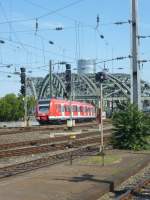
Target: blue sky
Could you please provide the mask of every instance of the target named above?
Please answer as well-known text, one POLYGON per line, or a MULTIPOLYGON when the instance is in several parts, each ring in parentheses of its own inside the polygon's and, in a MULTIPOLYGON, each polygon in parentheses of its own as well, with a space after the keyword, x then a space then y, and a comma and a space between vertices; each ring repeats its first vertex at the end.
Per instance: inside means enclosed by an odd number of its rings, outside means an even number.
MULTIPOLYGON (((90 59, 97 59, 97 61, 105 60, 121 56, 128 56, 130 53, 130 25, 126 24, 118 26, 113 22, 126 21, 130 20, 131 8, 131 0, 83 0, 71 6, 59 10, 67 5, 78 1, 72 0, 59 0, 55 1, 51 0, 0 0, 0 40, 4 40, 5 44, 0 44, 0 96, 4 96, 7 93, 13 92, 18 93, 20 88, 20 79, 17 75, 9 74, 19 70, 20 67, 24 66, 27 70, 33 72, 28 76, 45 76, 48 71, 48 63, 50 58, 55 62, 62 61, 66 61, 71 63, 74 68, 76 65, 76 60, 80 58, 90 59), (98 26, 99 33, 104 35, 104 39, 101 39, 95 29, 96 25, 96 18, 98 14, 100 19, 99 28, 98 26), (55 27, 63 27, 63 31, 56 31, 55 27), (38 26, 37 33, 35 27, 36 21, 37 17, 38 26), (5 65, 13 64, 10 68, 6 68, 5 65), (54 41, 53 45, 49 44, 49 41, 54 41), (10 79, 7 75, 11 75, 10 79)), ((139 35, 150 35, 149 11, 150 5, 150 0, 139 0, 138 12, 139 14, 139 35)), ((130 73, 130 62, 128 58, 124 60, 109 62, 105 65, 109 68, 109 72, 121 72, 130 73), (122 70, 118 70, 117 67, 122 67, 122 70)), ((150 59, 150 38, 140 40, 140 59, 150 59)), ((149 63, 145 63, 141 70, 141 75, 143 79, 149 81, 150 70, 149 63)), ((55 64, 55 71, 59 71, 63 70, 63 67, 59 67, 55 64)), ((102 64, 97 66, 97 70, 101 70, 102 64)))

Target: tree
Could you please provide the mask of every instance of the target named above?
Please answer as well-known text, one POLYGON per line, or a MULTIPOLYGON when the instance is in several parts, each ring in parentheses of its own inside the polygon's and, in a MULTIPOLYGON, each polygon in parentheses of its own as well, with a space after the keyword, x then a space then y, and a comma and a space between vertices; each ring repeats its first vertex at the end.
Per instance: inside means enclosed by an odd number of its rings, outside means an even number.
POLYGON ((34 97, 35 96, 31 96, 27 98, 27 105, 28 115, 32 115, 33 114, 35 110, 36 101, 34 97))
POLYGON ((114 114, 112 120, 114 128, 113 130, 112 139, 112 143, 115 148, 126 149, 138 150, 145 149, 149 148, 150 142, 150 116, 149 116, 140 111, 139 112, 137 106, 128 103, 125 107, 125 105, 120 106, 120 110, 114 114))
POLYGON ((4 97, 0 99, 0 121, 14 121, 18 120, 23 117, 24 113, 24 109, 22 105, 22 101, 14 94, 9 94, 4 97))
MULTIPOLYGON (((14 94, 7 94, 6 96, 0 99, 0 121, 16 121, 23 118, 24 116, 25 111, 24 110, 24 97, 20 95, 18 96, 17 96, 14 94)), ((34 113, 34 110, 36 102, 34 97, 27 97, 27 105, 28 115, 34 113)))

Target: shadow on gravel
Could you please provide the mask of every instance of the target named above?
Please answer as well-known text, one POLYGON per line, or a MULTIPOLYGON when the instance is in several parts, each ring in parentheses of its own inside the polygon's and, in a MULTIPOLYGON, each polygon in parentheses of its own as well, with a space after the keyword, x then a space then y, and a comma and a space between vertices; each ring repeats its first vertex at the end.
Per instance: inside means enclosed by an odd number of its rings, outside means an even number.
POLYGON ((64 179, 54 179, 56 180, 60 180, 72 182, 79 182, 90 181, 100 183, 109 185, 109 190, 110 192, 114 192, 114 182, 112 181, 106 180, 102 180, 94 178, 94 175, 90 174, 84 174, 81 176, 73 177, 69 179, 68 178, 64 179))

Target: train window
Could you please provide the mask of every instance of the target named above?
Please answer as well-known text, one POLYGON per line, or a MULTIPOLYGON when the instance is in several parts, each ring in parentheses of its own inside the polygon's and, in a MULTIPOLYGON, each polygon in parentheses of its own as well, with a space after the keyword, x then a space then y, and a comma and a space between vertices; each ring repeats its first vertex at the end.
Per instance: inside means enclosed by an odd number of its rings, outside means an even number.
POLYGON ((74 112, 77 112, 77 106, 74 106, 74 112))
POLYGON ((73 112, 76 112, 76 106, 73 106, 73 112))
POLYGON ((61 112, 64 112, 65 111, 64 106, 65 105, 61 105, 61 112))
POLYGON ((84 106, 83 108, 83 112, 86 112, 86 108, 84 106))
POLYGON ((65 105, 65 109, 64 107, 65 111, 66 112, 70 112, 70 106, 69 105, 65 105))
POLYGON ((40 100, 39 99, 38 104, 42 105, 43 104, 50 104, 50 100, 40 100))
POLYGON ((67 112, 67 106, 65 104, 64 109, 65 107, 65 112, 67 112))
POLYGON ((70 106, 68 104, 67 108, 67 112, 70 112, 70 106))
POLYGON ((92 108, 92 114, 94 114, 94 108, 92 108))
POLYGON ((80 108, 81 107, 77 106, 77 111, 80 112, 80 108))
POLYGON ((44 113, 48 112, 49 108, 49 106, 39 106, 39 111, 44 113))
POLYGON ((60 112, 61 112, 61 105, 59 104, 57 104, 57 111, 60 112))

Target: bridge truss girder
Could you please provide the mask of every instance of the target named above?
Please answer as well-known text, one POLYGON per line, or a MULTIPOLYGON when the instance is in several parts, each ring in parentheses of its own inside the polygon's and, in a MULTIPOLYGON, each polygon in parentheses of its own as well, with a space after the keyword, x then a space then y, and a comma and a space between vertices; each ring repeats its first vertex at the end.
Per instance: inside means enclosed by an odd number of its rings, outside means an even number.
MULTIPOLYGON (((87 74, 89 75, 81 74, 74 74, 76 73, 72 74, 72 95, 73 99, 80 100, 91 101, 95 102, 98 98, 100 94, 100 84, 99 82, 95 82, 95 78, 94 74, 87 74)), ((130 85, 125 83, 114 76, 110 74, 108 74, 108 79, 107 81, 103 83, 104 93, 104 95, 105 99, 109 100, 114 99, 122 100, 127 99, 125 100, 130 99, 130 85)), ((52 86, 53 90, 52 92, 54 97, 64 97, 64 93, 66 92, 65 85, 65 73, 61 73, 59 74, 52 74, 52 86)), ((38 98, 39 99, 45 98, 49 98, 50 90, 49 74, 47 75, 46 75, 41 84, 41 86, 39 92, 36 91, 33 83, 31 82, 30 81, 30 86, 32 89, 32 94, 38 98)))

